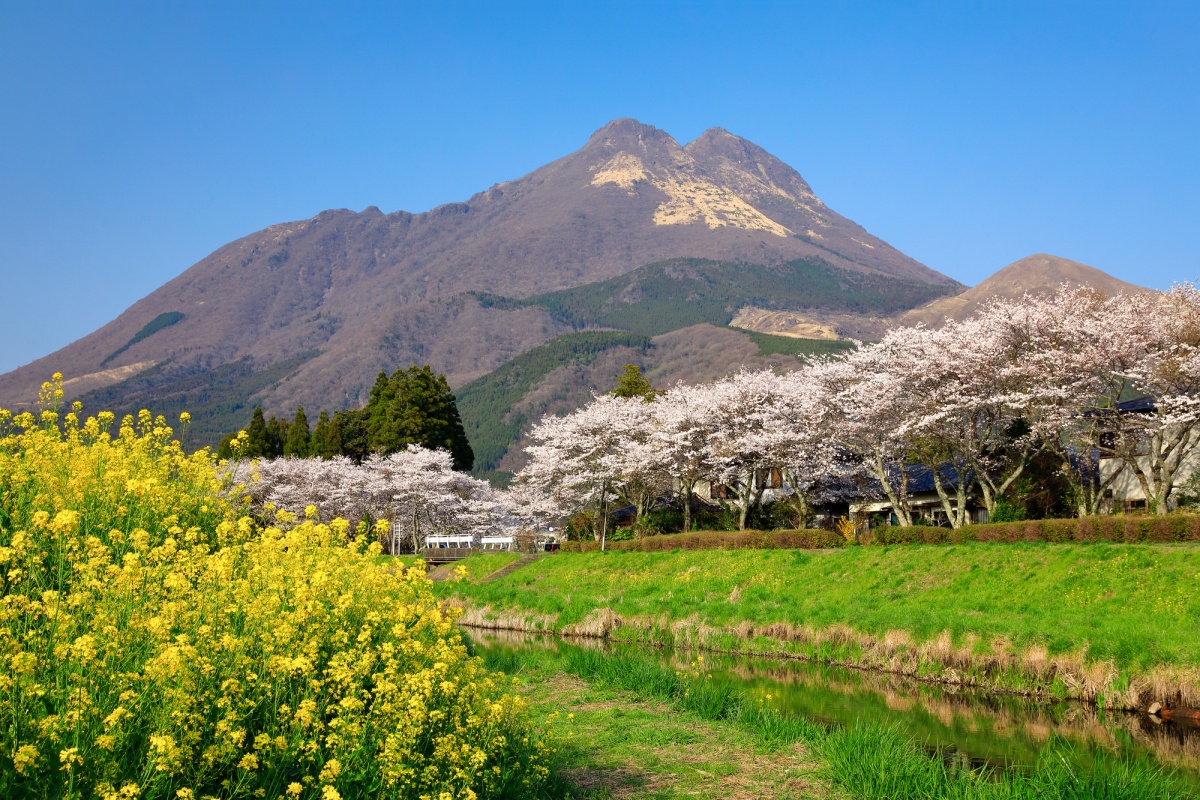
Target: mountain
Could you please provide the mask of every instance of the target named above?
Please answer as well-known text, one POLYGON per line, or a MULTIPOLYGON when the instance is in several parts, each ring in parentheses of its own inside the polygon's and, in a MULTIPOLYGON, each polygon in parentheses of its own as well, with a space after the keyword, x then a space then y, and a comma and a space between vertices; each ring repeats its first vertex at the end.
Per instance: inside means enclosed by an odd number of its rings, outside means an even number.
POLYGON ((959 320, 971 315, 983 304, 994 298, 1017 299, 1027 293, 1034 294, 1052 293, 1064 285, 1087 286, 1109 295, 1143 292, 1144 288, 1120 280, 1096 268, 1053 255, 1035 254, 1008 265, 979 284, 957 295, 938 298, 900 316, 899 323, 903 325, 925 324, 936 325, 949 318, 959 320))
MULTIPOLYGON (((311 409, 362 405, 378 371, 428 363, 460 387, 519 355, 583 325, 640 329, 638 321, 687 300, 682 312, 647 334, 656 336, 703 322, 725 326, 744 304, 778 311, 821 310, 852 315, 895 313, 962 288, 954 281, 920 264, 827 207, 797 172, 754 144, 715 127, 684 146, 659 129, 626 118, 605 125, 579 150, 520 178, 424 213, 335 210, 254 233, 215 251, 93 333, 44 358, 0 377, 0 406, 28 405, 49 373, 62 371, 91 408, 191 410, 197 444, 243 422, 255 402, 278 414, 301 403, 311 409), (579 287, 599 287, 609 294, 591 318, 561 313, 579 305, 579 287), (678 259, 703 259, 705 264, 681 267, 678 259)), ((740 335, 751 350, 764 342, 721 328, 723 335, 740 335)))

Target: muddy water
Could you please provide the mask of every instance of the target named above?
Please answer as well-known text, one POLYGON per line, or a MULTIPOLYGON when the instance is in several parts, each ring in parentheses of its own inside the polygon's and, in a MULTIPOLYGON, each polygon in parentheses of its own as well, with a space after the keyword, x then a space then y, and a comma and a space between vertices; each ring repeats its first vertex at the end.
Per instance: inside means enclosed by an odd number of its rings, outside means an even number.
POLYGON ((636 652, 656 658, 678 670, 701 671, 715 680, 734 682, 742 691, 785 713, 801 715, 830 724, 853 724, 858 719, 895 725, 945 758, 976 766, 987 765, 995 769, 1021 769, 1031 767, 1052 738, 1069 744, 1074 762, 1085 768, 1096 762, 1150 759, 1179 774, 1200 793, 1200 727, 1160 721, 1141 713, 1112 712, 1073 702, 1046 703, 1015 696, 1003 696, 918 682, 904 677, 791 660, 658 649, 590 640, 561 641, 553 637, 471 629, 468 634, 478 647, 537 648, 585 647, 636 652))

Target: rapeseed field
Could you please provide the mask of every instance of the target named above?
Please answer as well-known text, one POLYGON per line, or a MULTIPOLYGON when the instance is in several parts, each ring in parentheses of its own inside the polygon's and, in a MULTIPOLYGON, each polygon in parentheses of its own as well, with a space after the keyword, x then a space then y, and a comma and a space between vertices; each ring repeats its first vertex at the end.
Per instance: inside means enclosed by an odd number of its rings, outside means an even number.
POLYGON ((62 408, 61 375, 43 387, 40 412, 0 415, 0 796, 46 798, 321 798, 409 797, 450 798, 529 796, 548 778, 547 731, 533 724, 511 684, 485 670, 454 629, 454 612, 440 609, 420 565, 401 572, 378 563, 379 547, 370 536, 354 536, 343 519, 327 525, 281 512, 266 521, 243 514, 236 487, 227 486, 208 451, 187 455, 164 418, 83 416, 80 406, 62 408))

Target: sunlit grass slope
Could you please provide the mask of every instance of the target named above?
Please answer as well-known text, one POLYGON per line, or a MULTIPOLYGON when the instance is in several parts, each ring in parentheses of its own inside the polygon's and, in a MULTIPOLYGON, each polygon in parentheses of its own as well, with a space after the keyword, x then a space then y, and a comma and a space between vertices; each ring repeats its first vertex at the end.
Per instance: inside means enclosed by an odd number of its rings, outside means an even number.
POLYGON ((1130 686, 1130 678, 1176 670, 1177 683, 1195 686, 1200 653, 1200 548, 1193 546, 1118 545, 970 544, 966 545, 877 547, 811 552, 781 550, 561 554, 541 560, 493 583, 449 585, 443 591, 465 597, 475 609, 474 621, 501 614, 518 623, 522 615, 559 631, 671 640, 703 638, 709 645, 742 649, 785 649, 804 655, 943 677, 945 668, 968 669, 1013 681, 1086 697, 1102 692, 1149 692, 1150 685, 1130 686))

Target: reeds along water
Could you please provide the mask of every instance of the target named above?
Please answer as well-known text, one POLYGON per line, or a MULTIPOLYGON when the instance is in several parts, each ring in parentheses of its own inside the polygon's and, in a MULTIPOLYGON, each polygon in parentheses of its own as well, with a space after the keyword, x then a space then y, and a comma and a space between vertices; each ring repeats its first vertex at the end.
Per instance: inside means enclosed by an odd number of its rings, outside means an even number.
POLYGON ((731 653, 770 655, 777 653, 799 659, 899 675, 949 686, 969 686, 992 692, 1046 696, 1056 683, 1067 697, 1110 708, 1143 709, 1156 700, 1172 708, 1200 708, 1200 668, 1161 665, 1124 682, 1110 661, 1088 659, 1086 651, 1051 655, 1043 645, 1035 644, 1020 650, 999 636, 981 653, 976 651, 977 639, 970 634, 956 645, 947 630, 926 641, 916 641, 905 631, 889 631, 877 637, 838 623, 821 628, 785 623, 756 624, 747 620, 728 628, 709 626, 694 618, 680 619, 622 616, 605 607, 593 609, 585 618, 573 624, 559 625, 557 616, 494 608, 466 603, 461 624, 478 629, 552 632, 578 640, 592 638, 731 653))

